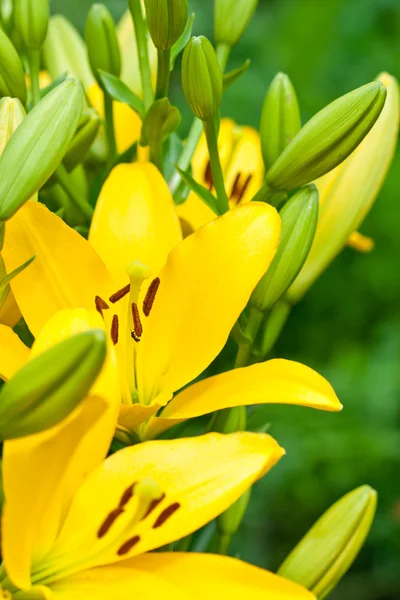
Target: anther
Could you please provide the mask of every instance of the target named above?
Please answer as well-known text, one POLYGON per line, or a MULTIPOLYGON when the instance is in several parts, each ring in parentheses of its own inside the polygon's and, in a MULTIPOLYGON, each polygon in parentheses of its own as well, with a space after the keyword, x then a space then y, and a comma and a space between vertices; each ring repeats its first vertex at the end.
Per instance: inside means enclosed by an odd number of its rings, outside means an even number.
POLYGON ((115 509, 109 513, 109 514, 104 521, 98 531, 97 536, 98 538, 102 538, 110 529, 114 523, 117 519, 124 511, 122 507, 118 507, 120 508, 115 509))
POLYGON ((210 190, 211 191, 214 185, 211 167, 210 161, 208 161, 204 172, 204 178, 205 182, 208 186, 210 190))
POLYGON ((126 489, 123 493, 120 500, 119 504, 119 508, 123 508, 126 506, 133 496, 134 492, 134 488, 136 484, 136 482, 135 482, 126 489))
POLYGON ((164 524, 180 507, 181 506, 179 502, 177 502, 172 504, 162 511, 161 513, 156 520, 152 527, 157 528, 164 524))
POLYGON ((253 176, 252 174, 249 174, 241 188, 239 184, 241 176, 241 173, 238 173, 233 184, 230 196, 230 199, 236 200, 236 204, 239 204, 243 198, 246 191, 250 183, 253 176))
POLYGON ((138 307, 136 303, 132 303, 131 308, 133 321, 134 331, 136 338, 140 338, 142 336, 143 330, 138 307))
POLYGON ((110 302, 115 303, 122 299, 125 296, 130 292, 130 284, 127 284, 127 285, 113 294, 109 297, 110 302))
POLYGON ((143 302, 143 312, 146 317, 148 317, 150 313, 157 293, 160 284, 160 280, 157 276, 151 283, 147 291, 145 298, 143 302))
POLYGON ((119 336, 119 320, 117 315, 113 315, 111 327, 111 337, 114 344, 115 346, 118 342, 119 336))
POLYGON ((101 314, 99 315, 103 316, 103 310, 105 310, 109 309, 109 307, 107 303, 99 296, 96 295, 95 298, 95 304, 96 310, 101 314))
POLYGON ((142 520, 148 517, 155 509, 164 499, 165 498, 165 494, 162 494, 162 495, 160 498, 152 500, 145 514, 144 515, 142 520))
POLYGON ((135 535, 124 543, 118 550, 117 552, 118 556, 122 556, 128 553, 140 540, 140 536, 136 535, 135 535))

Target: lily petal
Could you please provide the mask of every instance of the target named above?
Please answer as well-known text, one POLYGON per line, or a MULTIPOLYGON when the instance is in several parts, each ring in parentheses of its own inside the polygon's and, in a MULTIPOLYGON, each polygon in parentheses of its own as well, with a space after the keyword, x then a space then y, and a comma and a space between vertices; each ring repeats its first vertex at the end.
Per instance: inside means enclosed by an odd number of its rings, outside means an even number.
POLYGON ((35 202, 27 202, 7 224, 5 245, 3 251, 4 262, 9 273, 31 257, 36 256, 33 262, 11 282, 11 287, 20 309, 32 333, 37 337, 44 324, 59 310, 66 308, 93 308, 96 294, 106 298, 115 290, 115 286, 104 264, 88 242, 43 205, 35 202))
POLYGON ((159 275, 160 285, 150 316, 145 322, 142 341, 138 344, 137 365, 139 397, 142 404, 152 403, 164 405, 172 398, 172 394, 199 375, 211 362, 223 347, 235 322, 247 303, 251 292, 267 269, 276 251, 280 233, 280 219, 275 209, 267 204, 252 202, 229 211, 223 216, 215 220, 188 237, 171 252, 165 266, 159 275))
MULTIPOLYGON (((13 583, 22 589, 30 588, 31 563, 47 552, 54 540, 70 503, 73 492, 87 474, 104 459, 114 432, 119 406, 119 387, 116 361, 110 352, 103 370, 88 396, 67 419, 60 424, 44 432, 23 438, 5 442, 3 452, 3 474, 5 502, 2 524, 2 548, 6 570, 13 583)), ((32 352, 33 356, 67 337, 88 329, 102 327, 102 320, 95 311, 69 310, 58 314, 46 325, 38 339, 32 352)))
POLYGON ((3 305, 0 309, 0 323, 7 325, 11 328, 15 326, 22 317, 22 316, 11 289, 10 289, 8 294, 3 305))
POLYGON ((240 600, 247 598, 260 600, 315 600, 315 596, 303 587, 272 573, 233 558, 209 554, 181 553, 149 553, 123 562, 118 565, 89 570, 61 581, 52 586, 55 600, 68 600, 72 597, 77 600, 86 599, 112 600, 117 597, 121 600, 132 600, 132 589, 137 596, 146 600, 152 600, 158 597, 167 600, 202 600, 205 596, 210 600, 218 600, 225 597, 231 600, 240 600))
POLYGON ((27 362, 30 351, 23 343, 18 336, 11 328, 4 325, 0 325, 0 379, 7 380, 27 362))
POLYGON ((239 133, 239 138, 225 172, 225 177, 226 187, 231 207, 241 203, 245 203, 251 200, 262 185, 264 169, 261 148, 260 135, 255 129, 248 127, 235 127, 239 133))
POLYGON ((41 579, 42 583, 49 584, 56 577, 70 575, 83 569, 119 561, 155 548, 181 538, 197 529, 224 511, 251 485, 277 462, 284 452, 275 440, 269 436, 260 434, 240 433, 225 436, 213 433, 196 438, 149 442, 126 448, 109 457, 95 472, 86 478, 76 495, 59 537, 51 552, 36 568, 34 576, 41 579), (135 520, 140 505, 138 493, 134 492, 141 483, 150 479, 161 493, 154 497, 159 502, 144 505, 145 511, 135 520), (92 498, 101 498, 101 503, 94 503, 92 498))
POLYGON ((170 251, 183 238, 172 198, 167 185, 157 168, 150 163, 134 164, 121 164, 114 168, 105 183, 100 194, 90 229, 89 241, 103 260, 120 287, 129 281, 125 268, 136 259, 149 267, 152 273, 157 274, 164 265, 170 251))

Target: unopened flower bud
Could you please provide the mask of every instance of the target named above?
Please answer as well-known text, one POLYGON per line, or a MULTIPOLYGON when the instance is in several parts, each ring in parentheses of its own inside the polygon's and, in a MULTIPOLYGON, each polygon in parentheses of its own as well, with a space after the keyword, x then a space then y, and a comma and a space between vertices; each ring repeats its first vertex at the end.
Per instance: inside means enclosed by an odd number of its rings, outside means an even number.
POLYGON ((262 150, 265 168, 269 169, 296 135, 301 128, 300 112, 296 95, 294 88, 288 76, 283 73, 278 73, 273 80, 269 87, 264 101, 260 126, 262 150))
POLYGON ((314 525, 289 555, 278 571, 279 575, 298 583, 310 590, 320 600, 326 597, 336 586, 350 567, 358 554, 370 530, 376 510, 377 494, 370 486, 364 485, 354 490, 343 497, 330 508, 314 525))
POLYGON ((381 82, 372 82, 357 89, 339 98, 323 109, 307 122, 271 167, 266 176, 266 182, 274 190, 290 190, 301 186, 323 175, 338 165, 349 156, 365 137, 378 118, 385 103, 386 91, 381 82))
POLYGON ((223 409, 216 413, 211 427, 212 431, 228 434, 246 430, 247 422, 247 414, 245 406, 240 406, 236 407, 223 409))
POLYGON ((121 56, 114 21, 109 11, 104 4, 93 4, 88 14, 85 30, 85 37, 90 65, 94 76, 101 87, 103 86, 98 71, 100 69, 115 76, 119 77, 121 70, 121 56))
POLYGON ((12 135, 25 117, 26 113, 19 99, 6 97, 0 100, 0 156, 3 152, 5 147, 12 135))
POLYGON ((13 25, 13 15, 14 11, 13 0, 0 0, 0 13, 1 23, 5 31, 9 32, 13 25))
POLYGON ((8 96, 19 99, 25 105, 27 93, 25 76, 22 64, 18 54, 14 46, 4 31, 0 27, 0 96, 8 96))
POLYGON ((49 20, 49 0, 15 0, 14 13, 14 23, 23 45, 28 50, 40 50, 46 37, 49 20))
POLYGON ((98 133, 101 121, 97 111, 90 109, 83 114, 75 134, 63 159, 63 163, 68 171, 72 171, 77 165, 84 161, 86 155, 93 143, 98 133))
POLYGON ((149 31, 154 44, 157 49, 163 51, 171 49, 183 32, 188 18, 188 0, 145 0, 146 16, 149 31))
POLYGON ((223 83, 222 73, 213 47, 209 40, 203 36, 191 38, 184 51, 182 65, 182 83, 184 92, 191 109, 197 117, 203 121, 210 121, 214 119, 218 116, 222 97, 223 83))
POLYGON ((311 184, 300 189, 285 205, 280 212, 282 225, 280 241, 277 252, 270 266, 253 293, 251 301, 259 310, 264 311, 270 309, 285 293, 300 271, 309 253, 314 237, 317 225, 318 215, 318 192, 315 185, 311 184))
POLYGON ((237 43, 247 28, 250 21, 255 11, 258 4, 258 0, 215 0, 214 5, 214 37, 217 44, 225 44, 232 46, 237 43))
POLYGON ((251 495, 251 487, 246 490, 246 491, 240 498, 223 513, 218 517, 217 522, 218 531, 220 536, 220 549, 227 550, 232 536, 236 534, 239 529, 244 517, 251 495))
POLYGON ((53 426, 62 421, 81 401, 86 396, 102 368, 106 355, 106 335, 101 329, 94 329, 74 336, 41 353, 26 364, 5 384, 0 393, 0 439, 5 440, 37 433, 53 426))
POLYGON ((24 119, 7 144, 0 158, 0 221, 5 221, 12 217, 19 208, 39 190, 50 177, 60 163, 75 133, 82 110, 84 98, 81 84, 77 80, 68 79, 46 95, 24 119), (17 178, 14 173, 19 173, 17 178))

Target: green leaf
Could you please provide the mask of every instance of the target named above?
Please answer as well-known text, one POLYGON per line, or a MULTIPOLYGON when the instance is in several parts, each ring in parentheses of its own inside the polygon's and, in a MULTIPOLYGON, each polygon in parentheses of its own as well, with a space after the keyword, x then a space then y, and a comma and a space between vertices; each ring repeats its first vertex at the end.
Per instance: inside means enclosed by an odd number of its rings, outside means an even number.
POLYGON ((230 87, 234 83, 246 72, 250 64, 250 59, 247 59, 241 66, 225 74, 223 78, 223 89, 224 91, 230 87))
POLYGON ((146 114, 143 121, 140 144, 145 146, 155 142, 160 139, 163 140, 176 131, 180 124, 181 120, 181 116, 179 110, 174 106, 172 106, 168 98, 162 98, 153 103, 146 114))
POLYGON ((35 255, 31 257, 24 263, 18 267, 13 271, 9 274, 4 277, 0 282, 0 294, 4 291, 12 280, 32 263, 35 258, 35 255))
POLYGON ((192 176, 187 172, 181 170, 177 164, 175 166, 180 175, 183 180, 196 195, 218 216, 222 216, 218 208, 217 200, 213 194, 207 189, 203 186, 194 180, 192 176))
POLYGON ((164 176, 167 181, 171 178, 174 173, 175 169, 175 164, 182 153, 184 146, 182 141, 176 133, 172 133, 166 141, 164 151, 164 176))
POLYGON ((195 16, 195 13, 192 13, 186 24, 185 28, 181 35, 172 47, 170 57, 170 70, 172 71, 174 67, 176 59, 183 50, 191 37, 193 24, 195 16))
POLYGON ((112 98, 117 101, 128 105, 143 119, 145 115, 145 110, 143 102, 128 86, 117 77, 100 69, 98 71, 103 85, 105 89, 112 98))

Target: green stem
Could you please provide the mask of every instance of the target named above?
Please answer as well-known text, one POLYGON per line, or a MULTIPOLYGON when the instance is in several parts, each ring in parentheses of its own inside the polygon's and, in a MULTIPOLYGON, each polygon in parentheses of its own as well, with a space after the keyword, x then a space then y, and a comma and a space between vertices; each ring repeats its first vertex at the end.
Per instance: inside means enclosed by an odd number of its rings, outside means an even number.
POLYGON ((55 172, 55 176, 58 182, 70 198, 73 205, 90 221, 93 215, 93 209, 89 203, 82 196, 81 190, 75 185, 68 173, 63 164, 60 164, 55 172))
POLYGON ((250 306, 250 312, 244 332, 253 342, 249 344, 239 344, 235 361, 234 368, 239 368, 247 366, 250 364, 253 344, 263 320, 263 313, 253 306, 250 306))
POLYGON ((261 346, 259 351, 260 359, 264 360, 267 355, 272 349, 278 340, 290 314, 291 308, 290 304, 283 300, 275 304, 267 316, 264 323, 264 329, 263 338, 261 342, 261 346))
POLYGON ((222 71, 223 72, 224 72, 230 56, 231 48, 232 47, 227 44, 219 44, 216 49, 217 58, 222 71))
POLYGON ((162 145, 162 141, 160 137, 155 140, 151 140, 149 147, 149 153, 150 161, 158 168, 161 173, 163 172, 163 164, 162 145))
POLYGON ((219 533, 218 546, 217 553, 221 555, 227 555, 232 538, 233 537, 229 534, 219 533))
POLYGON ((169 96, 168 95, 170 76, 170 49, 163 51, 157 50, 158 56, 157 80, 156 89, 156 99, 158 99, 169 96))
POLYGON ((31 93, 33 107, 34 106, 39 103, 41 98, 39 77, 40 71, 40 51, 32 50, 28 55, 28 66, 31 85, 31 93))
POLYGON ((131 0, 130 7, 134 24, 135 33, 139 63, 139 68, 141 76, 144 103, 146 112, 153 102, 154 97, 153 93, 151 71, 148 53, 147 36, 147 26, 142 9, 141 0, 131 0))
POLYGON ((113 98, 107 93, 109 92, 104 92, 104 105, 105 127, 108 145, 109 155, 109 161, 112 162, 116 160, 117 154, 117 150, 115 134, 114 121, 113 98))
POLYGON ((214 121, 204 122, 203 125, 206 138, 210 161, 210 163, 214 186, 216 191, 218 206, 221 214, 223 214, 229 210, 229 206, 228 197, 226 192, 224 179, 219 153, 217 138, 217 129, 214 121))

